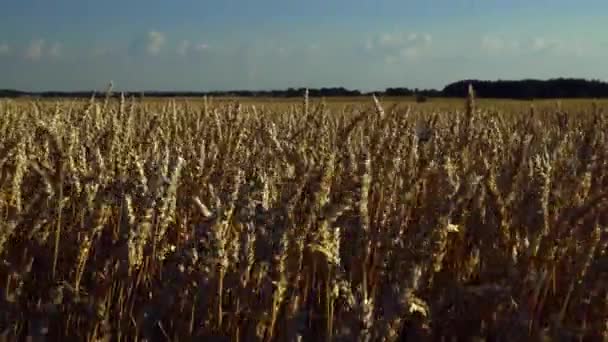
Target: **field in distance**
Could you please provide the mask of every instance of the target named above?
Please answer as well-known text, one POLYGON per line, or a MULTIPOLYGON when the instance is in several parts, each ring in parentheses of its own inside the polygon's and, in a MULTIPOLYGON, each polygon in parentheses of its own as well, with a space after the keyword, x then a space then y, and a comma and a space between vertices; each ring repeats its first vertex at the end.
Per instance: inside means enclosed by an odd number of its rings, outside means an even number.
MULTIPOLYGON (((476 101, 478 108, 482 109, 515 112, 528 109, 532 106, 539 110, 550 110, 558 108, 572 112, 578 112, 586 110, 591 110, 596 106, 608 109, 608 99, 546 99, 526 100, 479 98, 476 101)), ((403 108, 410 106, 422 111, 443 111, 462 110, 464 102, 459 98, 426 98, 425 102, 419 104, 414 97, 388 97, 379 97, 385 107, 394 107, 403 108)), ((208 97, 209 103, 224 104, 239 102, 243 105, 253 105, 260 107, 282 109, 302 105, 303 98, 241 97, 208 97)), ((323 101, 331 110, 351 110, 356 107, 372 109, 373 105, 370 96, 359 96, 355 97, 340 97, 310 98, 310 102, 313 107, 323 101)), ((177 101, 185 101, 193 103, 200 103, 204 101, 202 97, 191 98, 184 97, 173 99, 177 101)), ((146 98, 146 101, 157 102, 165 102, 168 98, 146 98)))
MULTIPOLYGON (((511 99, 477 98, 476 103, 480 109, 519 109, 532 106, 539 108, 555 108, 559 106, 566 110, 583 110, 592 108, 595 104, 602 107, 608 107, 608 99, 572 99, 568 98, 560 99, 541 99, 527 100, 511 99)), ((440 110, 462 109, 464 101, 458 98, 427 97, 424 102, 420 103, 412 96, 405 97, 381 96, 379 98, 385 106, 394 106, 405 107, 409 105, 419 108, 430 108, 440 110)), ((279 108, 302 104, 304 98, 262 97, 220 97, 208 96, 209 104, 225 104, 238 102, 244 105, 252 105, 279 108)), ((358 96, 354 97, 326 97, 322 98, 310 97, 310 103, 314 104, 322 101, 326 103, 329 108, 338 109, 351 106, 361 106, 368 107, 372 105, 371 96, 358 96)), ((169 100, 199 104, 204 103, 204 97, 145 97, 144 101, 152 103, 165 103, 169 100)), ((66 98, 59 101, 87 102, 87 99, 74 99, 66 98)), ((41 102, 54 103, 58 99, 36 99, 41 102)), ((31 101, 31 98, 21 98, 13 101, 31 101)))

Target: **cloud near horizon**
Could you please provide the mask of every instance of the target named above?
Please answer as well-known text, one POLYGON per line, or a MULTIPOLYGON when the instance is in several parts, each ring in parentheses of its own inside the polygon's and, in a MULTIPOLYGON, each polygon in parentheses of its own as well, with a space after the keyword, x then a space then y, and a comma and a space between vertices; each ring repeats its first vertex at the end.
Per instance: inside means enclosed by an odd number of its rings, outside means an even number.
POLYGON ((205 43, 202 43, 194 44, 188 40, 182 40, 179 44, 176 51, 178 55, 182 56, 186 56, 187 55, 191 52, 202 52, 208 49, 209 45, 205 43))
POLYGON ((537 36, 530 38, 521 39, 504 37, 497 35, 487 34, 482 36, 480 43, 481 50, 487 54, 493 55, 508 54, 516 54, 520 55, 529 54, 537 54, 562 55, 566 56, 570 55, 583 56, 585 53, 585 47, 577 41, 569 41, 562 39, 556 39, 537 36))
POLYGON ((62 53, 62 44, 56 42, 49 44, 46 40, 42 39, 37 39, 31 41, 25 49, 24 54, 24 58, 29 61, 38 62, 48 57, 55 59, 61 57, 62 53))
POLYGON ((29 46, 27 48, 25 52, 25 58, 31 61, 37 61, 41 59, 43 54, 43 50, 45 47, 45 41, 41 39, 39 39, 31 42, 29 46))
POLYGON ((0 56, 5 56, 9 54, 10 54, 11 50, 10 46, 6 43, 0 43, 0 56))
POLYGON ((411 61, 421 57, 422 54, 428 51, 432 44, 433 38, 431 34, 418 32, 394 32, 378 34, 366 41, 365 45, 365 49, 369 52, 375 55, 380 55, 388 63, 397 63, 401 61, 411 61))
POLYGON ((182 56, 186 55, 189 51, 191 46, 191 44, 189 40, 183 40, 179 45, 177 49, 177 53, 182 56))
POLYGON ((158 55, 166 41, 166 38, 164 33, 156 31, 149 31, 147 37, 147 52, 151 55, 158 55))
POLYGON ((61 57, 62 53, 62 45, 58 43, 54 43, 49 49, 49 55, 56 58, 61 57))
POLYGON ((481 48, 484 52, 493 54, 494 53, 514 52, 519 50, 521 47, 519 40, 508 39, 493 35, 487 34, 481 37, 481 48))
POLYGON ((139 55, 158 56, 161 52, 167 41, 167 38, 165 33, 153 29, 146 32, 145 34, 135 38, 131 42, 128 49, 128 54, 134 56, 139 55))

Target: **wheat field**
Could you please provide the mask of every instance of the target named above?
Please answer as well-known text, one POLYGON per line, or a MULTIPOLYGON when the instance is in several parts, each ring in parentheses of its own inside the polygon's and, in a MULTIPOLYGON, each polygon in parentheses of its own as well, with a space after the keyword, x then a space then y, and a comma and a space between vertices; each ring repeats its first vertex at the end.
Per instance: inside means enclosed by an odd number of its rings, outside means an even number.
POLYGON ((587 103, 566 108, 556 104, 535 108, 525 105, 481 107, 472 92, 468 98, 441 109, 428 105, 390 105, 374 97, 340 109, 305 95, 301 103, 278 106, 250 103, 178 100, 151 101, 105 97, 84 101, 0 101, 0 285, 0 334, 2 340, 161 341, 608 341, 608 116, 604 105, 587 103))

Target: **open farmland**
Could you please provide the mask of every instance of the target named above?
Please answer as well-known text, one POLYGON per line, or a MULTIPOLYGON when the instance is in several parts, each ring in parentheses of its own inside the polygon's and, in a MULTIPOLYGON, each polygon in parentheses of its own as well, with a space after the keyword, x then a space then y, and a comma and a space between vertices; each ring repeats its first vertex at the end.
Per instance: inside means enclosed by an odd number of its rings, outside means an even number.
POLYGON ((327 100, 307 99, 291 102, 182 99, 178 100, 96 99, 89 101, 0 101, 0 278, 4 287, 0 298, 0 332, 7 341, 32 337, 35 341, 71 339, 86 341, 222 341, 422 341, 449 338, 514 341, 608 339, 608 106, 605 101, 521 102, 478 100, 471 94, 467 100, 431 100, 425 104, 392 99, 327 100))

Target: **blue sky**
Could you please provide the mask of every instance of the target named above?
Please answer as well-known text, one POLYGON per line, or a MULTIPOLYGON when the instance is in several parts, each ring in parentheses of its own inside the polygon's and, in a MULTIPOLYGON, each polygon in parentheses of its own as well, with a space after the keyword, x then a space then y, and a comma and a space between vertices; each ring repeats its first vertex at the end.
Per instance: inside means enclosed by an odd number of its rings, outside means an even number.
POLYGON ((26 90, 52 90, 101 89, 111 80, 121 90, 205 90, 337 86, 367 90, 397 86, 442 88, 447 83, 466 78, 499 79, 578 77, 608 80, 608 2, 604 0, 375 0, 311 0, 307 1, 271 0, 243 1, 161 0, 97 1, 71 0, 4 0, 0 12, 0 88, 16 88, 26 90))

